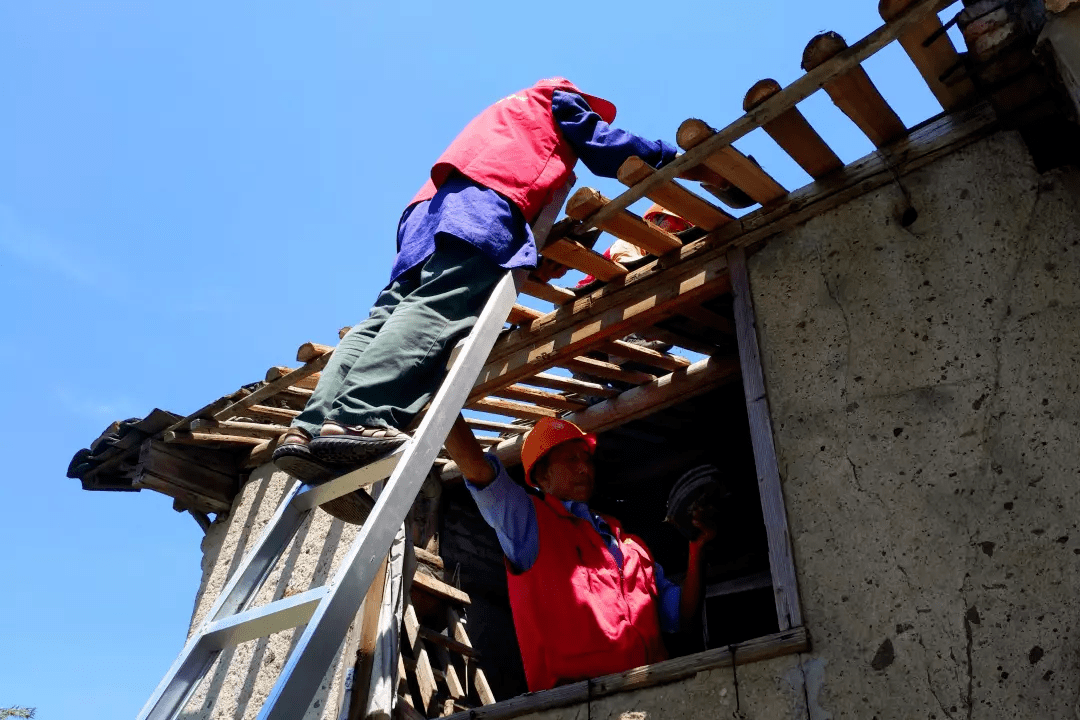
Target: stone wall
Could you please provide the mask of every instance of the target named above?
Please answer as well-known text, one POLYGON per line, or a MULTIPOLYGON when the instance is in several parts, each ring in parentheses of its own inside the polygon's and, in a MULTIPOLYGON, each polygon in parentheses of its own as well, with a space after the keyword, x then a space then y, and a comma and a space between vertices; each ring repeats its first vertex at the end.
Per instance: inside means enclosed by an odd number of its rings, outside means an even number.
MULTIPOLYGON (((184 720, 247 720, 256 717, 279 674, 291 649, 295 631, 290 630, 225 650, 214 664, 180 717, 184 720)), ((289 477, 267 465, 254 472, 235 500, 232 511, 227 517, 212 524, 203 541, 203 581, 198 593, 191 628, 201 623, 233 571, 260 536, 267 522, 271 519, 290 484, 289 477)), ((309 515, 252 603, 255 607, 323 585, 332 575, 356 534, 357 527, 335 519, 320 509, 309 515)), ((335 718, 339 686, 344 674, 340 660, 329 670, 310 708, 296 713, 295 717, 310 720, 335 718)))
POLYGON ((692 680, 597 700, 590 705, 540 713, 535 717, 641 720, 660 717, 769 719, 1080 718, 1080 647, 1077 626, 1080 604, 1080 310, 1080 173, 1073 169, 1037 174, 1018 136, 1001 132, 901 179, 919 218, 906 229, 896 221, 906 202, 898 186, 884 187, 770 240, 749 262, 762 354, 810 653, 736 668, 738 694, 731 669, 703 672, 692 680))

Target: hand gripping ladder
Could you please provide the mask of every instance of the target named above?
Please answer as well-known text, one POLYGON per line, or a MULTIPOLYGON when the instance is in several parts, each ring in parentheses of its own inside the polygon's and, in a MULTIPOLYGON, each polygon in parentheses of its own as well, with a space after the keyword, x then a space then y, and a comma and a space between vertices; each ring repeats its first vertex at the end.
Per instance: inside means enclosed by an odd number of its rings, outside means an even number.
MULTIPOLYGON (((440 387, 413 438, 386 457, 320 485, 307 486, 297 481, 287 494, 259 540, 239 566, 138 716, 139 720, 163 720, 177 717, 219 653, 225 648, 306 624, 258 716, 259 720, 294 720, 309 707, 394 539, 482 369, 516 299, 525 271, 508 272, 496 285, 470 334, 461 344, 440 387), (389 480, 329 584, 255 608, 247 607, 310 511, 318 505, 385 479, 389 480)), ((542 245, 574 181, 572 176, 535 221, 533 230, 538 246, 542 245)))

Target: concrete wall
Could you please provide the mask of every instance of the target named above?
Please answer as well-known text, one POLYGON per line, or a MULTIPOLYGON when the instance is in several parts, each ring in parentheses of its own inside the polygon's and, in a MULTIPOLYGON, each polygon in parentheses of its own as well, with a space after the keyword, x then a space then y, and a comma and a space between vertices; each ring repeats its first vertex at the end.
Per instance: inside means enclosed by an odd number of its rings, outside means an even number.
MULTIPOLYGON (((295 631, 286 631, 224 651, 213 666, 180 717, 184 720, 235 720, 255 718, 278 676, 291 648, 295 631)), ((256 542, 278 506, 289 485, 288 476, 267 465, 254 472, 237 497, 230 515, 211 526, 203 541, 203 581, 198 594, 192 621, 192 629, 201 622, 246 551, 256 542)), ((315 510, 307 519, 256 597, 253 606, 258 606, 323 585, 333 573, 356 533, 357 527, 335 519, 321 510, 315 510)), ((297 710, 295 717, 311 720, 336 717, 337 697, 344 670, 339 661, 328 672, 310 708, 297 710)))
POLYGON ((880 189, 771 240, 749 263, 768 392, 806 626, 812 639, 811 653, 737 668, 738 703, 731 669, 702 673, 691 680, 536 715, 546 720, 662 717, 775 719, 1080 718, 1080 572, 1080 232, 1080 171, 1037 174, 1019 137, 1004 132, 902 178, 919 218, 906 230, 897 223, 904 197, 896 186, 880 189))

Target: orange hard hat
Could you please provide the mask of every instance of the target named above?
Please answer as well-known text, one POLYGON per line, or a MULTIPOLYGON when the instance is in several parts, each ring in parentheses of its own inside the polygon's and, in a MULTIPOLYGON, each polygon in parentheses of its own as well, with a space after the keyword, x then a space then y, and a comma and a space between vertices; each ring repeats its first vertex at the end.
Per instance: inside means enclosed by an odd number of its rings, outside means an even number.
POLYGON ((536 422, 534 426, 525 436, 521 452, 522 463, 524 468, 526 481, 531 483, 531 470, 537 461, 559 444, 575 440, 584 440, 587 444, 590 452, 594 452, 596 444, 596 435, 592 433, 585 433, 575 424, 565 420, 554 418, 543 418, 536 422))
POLYGON ((643 215, 643 219, 670 233, 675 233, 690 229, 694 225, 682 217, 658 204, 654 203, 643 215))

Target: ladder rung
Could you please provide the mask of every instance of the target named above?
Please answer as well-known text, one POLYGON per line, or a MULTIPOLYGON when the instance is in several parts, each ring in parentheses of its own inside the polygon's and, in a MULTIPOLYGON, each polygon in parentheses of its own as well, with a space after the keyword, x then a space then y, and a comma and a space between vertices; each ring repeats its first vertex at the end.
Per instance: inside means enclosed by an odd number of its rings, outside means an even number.
POLYGON ((233 646, 307 623, 326 591, 326 587, 320 587, 275 601, 263 606, 232 615, 211 624, 205 631, 206 641, 219 648, 233 646))
POLYGON ((348 494, 354 491, 371 485, 389 477, 397 465, 411 441, 403 444, 391 454, 320 485, 304 488, 293 501, 299 510, 307 510, 348 494))

